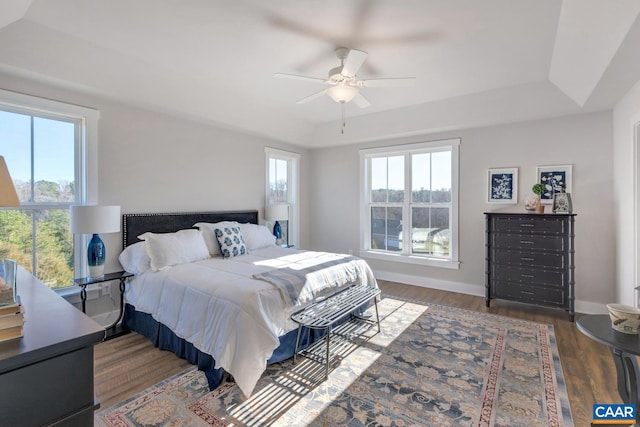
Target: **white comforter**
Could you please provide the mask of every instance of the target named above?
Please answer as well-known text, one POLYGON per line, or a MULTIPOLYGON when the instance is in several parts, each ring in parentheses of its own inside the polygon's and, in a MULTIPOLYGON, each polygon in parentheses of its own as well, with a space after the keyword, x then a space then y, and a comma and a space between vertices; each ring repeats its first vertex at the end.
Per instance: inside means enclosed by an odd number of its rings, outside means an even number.
MULTIPOLYGON (((269 247, 251 251, 250 254, 227 259, 216 258, 175 266, 159 272, 148 272, 130 279, 124 298, 139 311, 151 314, 154 319, 169 327, 178 336, 187 340, 200 350, 213 356, 217 368, 222 368, 231 374, 242 391, 249 396, 266 367, 267 361, 279 343, 278 337, 296 328, 296 324, 290 320, 290 314, 301 307, 285 306, 279 290, 273 285, 265 281, 253 279, 252 275, 263 273, 276 268, 303 268, 325 261, 329 258, 348 257, 344 255, 269 247)), ((374 286, 378 286, 368 266, 359 281, 374 286)), ((334 287, 325 292, 336 292, 334 287)))

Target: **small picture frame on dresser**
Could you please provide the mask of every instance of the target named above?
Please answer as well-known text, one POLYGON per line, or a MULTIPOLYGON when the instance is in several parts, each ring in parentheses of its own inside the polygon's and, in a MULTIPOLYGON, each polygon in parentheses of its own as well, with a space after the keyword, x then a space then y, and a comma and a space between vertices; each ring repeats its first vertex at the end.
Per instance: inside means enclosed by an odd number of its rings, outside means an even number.
POLYGON ((517 204, 518 176, 518 167, 514 168, 496 168, 488 169, 487 196, 487 202, 490 203, 517 204))
POLYGON ((570 193, 564 192, 554 193, 553 197, 552 212, 555 213, 572 213, 572 202, 570 193))

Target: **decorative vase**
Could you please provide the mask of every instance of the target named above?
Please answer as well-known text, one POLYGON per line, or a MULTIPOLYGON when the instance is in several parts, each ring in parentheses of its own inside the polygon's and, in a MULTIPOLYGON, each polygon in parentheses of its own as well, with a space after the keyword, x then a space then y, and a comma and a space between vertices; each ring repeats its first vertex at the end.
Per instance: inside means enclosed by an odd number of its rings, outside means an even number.
POLYGON ((0 259, 0 307, 8 305, 12 305, 17 302, 16 295, 16 288, 17 266, 17 262, 9 259, 0 259))
POLYGON ((525 210, 529 212, 533 212, 537 209, 536 208, 540 203, 538 197, 529 195, 525 200, 525 210))

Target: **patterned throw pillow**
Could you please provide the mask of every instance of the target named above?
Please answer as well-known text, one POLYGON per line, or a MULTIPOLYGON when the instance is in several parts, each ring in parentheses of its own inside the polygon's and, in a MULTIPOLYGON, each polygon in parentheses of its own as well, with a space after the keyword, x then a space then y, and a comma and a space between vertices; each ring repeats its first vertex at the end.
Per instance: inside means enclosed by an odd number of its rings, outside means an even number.
POLYGON ((228 258, 246 254, 248 253, 244 239, 239 227, 225 227, 223 228, 216 228, 214 232, 220 246, 220 251, 223 258, 228 258))

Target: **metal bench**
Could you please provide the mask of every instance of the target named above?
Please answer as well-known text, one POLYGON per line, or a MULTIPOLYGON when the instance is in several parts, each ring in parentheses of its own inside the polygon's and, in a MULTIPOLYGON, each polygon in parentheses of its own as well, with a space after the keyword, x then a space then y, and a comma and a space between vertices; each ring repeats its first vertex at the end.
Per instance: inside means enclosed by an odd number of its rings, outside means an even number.
POLYGON ((294 352, 294 365, 297 357, 301 331, 303 326, 313 329, 324 329, 326 337, 326 353, 325 380, 328 376, 329 368, 329 356, 331 328, 338 322, 348 316, 363 305, 373 299, 375 306, 378 332, 380 332, 380 323, 377 302, 377 296, 381 293, 380 289, 365 285, 354 285, 319 302, 309 305, 302 310, 291 315, 291 319, 298 324, 298 328, 296 342, 294 352))

